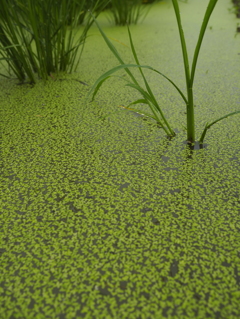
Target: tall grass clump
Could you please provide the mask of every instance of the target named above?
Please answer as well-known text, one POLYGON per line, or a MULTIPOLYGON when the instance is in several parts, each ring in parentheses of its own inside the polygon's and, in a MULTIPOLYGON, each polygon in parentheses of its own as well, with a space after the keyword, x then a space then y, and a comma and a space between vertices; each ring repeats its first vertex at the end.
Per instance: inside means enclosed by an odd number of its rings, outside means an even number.
MULTIPOLYGON (((37 77, 46 80, 51 73, 55 73, 60 71, 71 72, 77 68, 88 31, 93 22, 92 16, 86 11, 90 10, 95 12, 95 8, 100 6, 100 2, 88 0, 22 0, 1 0, 0 11, 0 58, 5 60, 9 70, 13 72, 22 83, 27 79, 32 83, 36 82, 37 77), (84 20, 84 26, 78 29, 79 22, 84 20)), ((102 0, 101 5, 105 4, 102 0)))
MULTIPOLYGON (((133 110, 154 119, 163 129, 166 133, 168 137, 174 137, 175 133, 168 122, 150 87, 142 69, 149 69, 163 77, 172 84, 175 89, 176 89, 186 105, 186 119, 187 141, 190 146, 196 142, 195 135, 194 99, 193 87, 196 68, 201 46, 208 23, 208 22, 218 0, 210 0, 206 10, 195 49, 192 62, 190 66, 186 44, 181 19, 178 2, 177 0, 172 0, 172 2, 175 14, 180 37, 183 60, 186 85, 186 94, 182 92, 178 86, 169 78, 165 75, 152 67, 140 64, 137 54, 135 50, 129 27, 128 30, 131 48, 135 62, 135 64, 125 64, 123 60, 115 47, 100 27, 96 20, 95 21, 107 45, 118 60, 120 64, 99 77, 90 91, 89 95, 92 95, 92 101, 102 84, 117 71, 124 69, 129 76, 129 80, 122 78, 127 81, 126 85, 138 91, 142 97, 139 99, 129 104, 126 109, 133 105, 142 104, 148 105, 150 113, 131 108, 133 110), (137 68, 139 71, 143 80, 144 86, 140 85, 136 78, 130 70, 130 68, 137 68)), ((240 111, 236 111, 225 115, 212 122, 206 124, 200 137, 199 143, 202 144, 208 129, 213 125, 223 119, 235 114, 240 113, 240 111)))
POLYGON ((140 18, 144 19, 148 12, 150 8, 149 4, 148 6, 142 4, 142 0, 111 0, 110 3, 110 7, 109 11, 111 19, 113 19, 115 25, 123 25, 121 26, 132 24, 137 24, 140 19, 140 18))

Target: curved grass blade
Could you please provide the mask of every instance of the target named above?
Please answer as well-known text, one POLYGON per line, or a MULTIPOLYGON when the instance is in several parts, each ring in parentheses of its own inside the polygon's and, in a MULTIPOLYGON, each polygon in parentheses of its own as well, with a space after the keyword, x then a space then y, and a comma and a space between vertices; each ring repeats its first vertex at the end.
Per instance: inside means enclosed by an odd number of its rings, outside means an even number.
MULTIPOLYGON (((174 135, 174 133, 164 115, 156 100, 154 95, 146 79, 141 67, 139 67, 139 70, 141 74, 148 92, 151 97, 152 101, 153 101, 153 105, 157 105, 158 112, 159 112, 163 121, 167 127, 170 132, 174 135)), ((131 33, 129 28, 128 26, 128 31, 130 42, 132 52, 135 60, 138 65, 140 65, 137 55, 132 39, 131 33)), ((160 73, 162 75, 170 81, 177 89, 180 93, 182 96, 180 89, 169 79, 164 75, 160 73)), ((149 105, 151 109, 152 109, 151 105, 149 105)))
MULTIPOLYGON (((186 98, 182 92, 174 82, 165 75, 157 70, 151 67, 149 67, 151 70, 157 73, 162 76, 172 84, 176 89, 182 97, 185 103, 187 103, 187 99, 186 98)), ((140 65, 137 55, 132 39, 131 33, 129 28, 128 26, 128 31, 130 42, 131 47, 134 58, 137 64, 140 65)), ((142 70, 140 66, 139 69, 142 76, 144 80, 144 82, 149 93, 151 92, 152 96, 153 94, 150 88, 142 70)))
MULTIPOLYGON (((161 123, 161 124, 168 136, 174 136, 175 132, 171 129, 166 120, 162 117, 161 110, 153 95, 147 92, 142 88, 140 86, 137 82, 132 84, 129 80, 125 79, 124 80, 128 82, 127 86, 131 87, 139 91, 139 92, 144 98, 146 100, 152 111, 155 116, 155 121, 157 118, 157 122, 161 123), (159 112, 165 124, 166 124, 167 128, 163 125, 156 112, 156 109, 158 113, 159 112)), ((88 99, 91 94, 92 94, 91 102, 92 101, 93 101, 95 96, 102 85, 107 79, 111 77, 113 73, 117 72, 119 70, 128 68, 133 67, 135 67, 140 68, 138 67, 153 69, 150 67, 146 66, 142 66, 131 64, 122 64, 124 65, 119 65, 109 70, 99 77, 94 84, 89 92, 87 96, 88 99)))
POLYGON ((146 99, 139 99, 135 101, 130 103, 128 106, 136 104, 147 104, 148 103, 146 99))
POLYGON ((240 109, 239 111, 232 112, 225 115, 226 116, 221 117, 214 121, 209 124, 207 123, 203 132, 200 138, 199 143, 202 144, 208 129, 215 124, 220 121, 230 116, 232 116, 236 114, 239 114, 240 113, 240 109))
POLYGON ((158 123, 160 123, 164 130, 168 136, 175 136, 175 133, 171 128, 163 115, 162 111, 157 102, 152 94, 150 94, 143 89, 138 85, 132 84, 134 83, 130 83, 125 86, 127 86, 131 87, 139 91, 140 93, 144 98, 149 106, 151 110, 154 115, 154 118, 152 115, 151 117, 155 119, 158 123), (159 115, 160 113, 161 119, 159 117, 157 113, 158 111, 159 115), (164 126, 162 122, 162 120, 165 124, 164 126), (166 124, 166 128, 165 126, 166 124))
MULTIPOLYGON (((151 97, 152 102, 155 106, 158 105, 145 77, 141 69, 142 68, 147 68, 155 72, 156 72, 164 77, 176 88, 186 103, 186 99, 184 95, 181 91, 175 84, 174 82, 160 72, 148 66, 141 66, 139 63, 130 32, 129 28, 128 31, 129 29, 131 47, 133 52, 134 58, 137 63, 134 67, 138 67, 141 73, 146 87, 148 92, 151 97)), ((117 50, 100 27, 93 15, 92 16, 100 32, 109 48, 118 60, 127 73, 130 77, 135 85, 139 87, 137 80, 135 78, 129 69, 130 65, 125 64, 123 60, 117 50)), ((170 127, 159 106, 158 107, 158 111, 161 115, 161 116, 169 131, 171 136, 175 134, 171 128, 170 127)), ((104 82, 102 77, 102 79, 99 78, 95 83, 92 89, 97 88, 94 92, 94 96, 95 96, 98 90, 103 82, 104 82)), ((109 76, 105 72, 105 74, 103 77, 109 76)), ((115 73, 117 69, 114 69, 115 73)), ((134 66, 132 64, 131 67, 133 67, 134 66)), ((91 89, 90 93, 90 95, 92 91, 91 89)))
MULTIPOLYGON (((164 129, 164 126, 163 126, 161 121, 157 118, 156 118, 147 112, 143 111, 139 109, 131 108, 128 107, 134 103, 135 102, 131 103, 126 107, 124 106, 118 106, 127 110, 134 111, 132 112, 137 113, 146 117, 151 118, 156 122, 164 129)), ((166 130, 165 131, 167 134, 166 130)))
MULTIPOLYGON (((152 98, 152 96, 137 84, 133 83, 126 79, 123 79, 128 82, 127 86, 131 87, 139 91, 139 92, 144 98, 145 103, 149 105, 152 111, 155 116, 154 118, 157 122, 161 123, 161 125, 164 129, 167 135, 172 136, 176 134, 170 129, 165 128, 161 121, 157 115, 156 110, 159 112, 160 108, 157 103, 155 99, 152 98)), ((108 71, 99 78, 95 83, 88 94, 87 98, 93 93, 91 101, 93 101, 95 96, 102 85, 107 79, 111 77, 111 74, 115 72, 120 69, 124 68, 124 65, 120 65, 108 71)), ((129 67, 132 65, 126 65, 125 67, 129 67)), ((138 66, 133 65, 133 66, 138 67, 138 66)))
MULTIPOLYGON (((122 106, 120 106, 124 108, 132 111, 145 116, 153 119, 154 120, 163 127, 164 130, 164 126, 162 124, 161 120, 157 117, 156 117, 149 113, 141 110, 140 109, 130 108, 128 107, 134 104, 137 104, 133 102, 134 103, 130 103, 127 107, 122 106)), ((167 133, 166 129, 165 132, 167 133)))
MULTIPOLYGON (((95 88, 98 84, 103 78, 108 77, 115 72, 116 72, 121 69, 126 69, 126 70, 131 67, 140 68, 145 68, 157 73, 167 79, 176 89, 180 94, 185 102, 187 102, 187 100, 183 93, 182 92, 173 81, 172 81, 166 76, 157 70, 149 66, 144 65, 128 64, 124 64, 124 63, 122 64, 117 66, 106 72, 98 78, 95 82, 88 95, 90 95, 95 88)), ((135 79, 134 83, 137 85, 138 85, 138 83, 135 79)), ((97 92, 93 95, 95 96, 97 92)), ((130 72, 129 69, 128 71, 130 72)))
MULTIPOLYGON (((146 68, 155 71, 152 67, 140 65, 130 64, 121 64, 109 70, 99 77, 94 84, 88 94, 87 98, 93 93, 91 101, 93 101, 95 96, 103 83, 108 79, 111 75, 119 70, 124 69, 126 70, 131 67, 140 68, 146 68)), ((160 114, 162 118, 168 129, 166 131, 168 135, 173 136, 175 135, 174 131, 171 129, 162 112, 153 94, 151 92, 150 94, 140 87, 137 81, 135 79, 134 83, 128 83, 127 86, 129 86, 133 88, 138 90, 143 96, 143 97, 151 102, 155 107, 160 114)), ((155 114, 155 110, 151 107, 152 112, 154 113, 157 118, 159 117, 155 114)))
POLYGON ((196 67, 197 62, 201 46, 206 29, 211 15, 213 11, 218 0, 210 0, 204 16, 203 22, 201 27, 199 36, 197 44, 195 50, 193 58, 192 66, 191 71, 191 86, 193 86, 194 79, 196 67))
MULTIPOLYGON (((96 86, 92 96, 91 102, 94 100, 95 96, 102 85, 107 79, 111 77, 112 76, 106 76, 106 77, 99 81, 96 86)), ((92 88, 88 94, 87 98, 91 93, 92 89, 94 88, 95 84, 94 84, 93 88, 92 88)))
MULTIPOLYGON (((139 67, 138 65, 132 64, 124 64, 124 63, 122 64, 117 66, 109 70, 99 77, 95 82, 88 94, 89 97, 92 93, 94 90, 93 97, 97 94, 97 92, 105 80, 109 78, 112 74, 122 69, 127 69, 130 67, 139 67)), ((137 84, 137 82, 135 79, 134 83, 137 84)))
POLYGON ((95 22, 100 32, 109 48, 121 64, 124 64, 124 62, 121 57, 117 50, 110 40, 108 38, 101 28, 100 27, 97 21, 94 16, 94 15, 91 14, 91 15, 95 22))
MULTIPOLYGON (((165 120, 162 116, 161 108, 160 107, 153 96, 147 92, 138 85, 132 84, 134 83, 130 83, 125 85, 133 88, 137 90, 143 96, 147 103, 150 107, 154 115, 159 119, 159 118, 156 113, 156 111, 159 112, 162 118, 162 119, 165 123, 166 124, 165 120)), ((173 134, 172 130, 168 127, 171 134, 173 134)))
POLYGON ((186 104, 188 102, 187 99, 183 93, 177 85, 169 78, 162 73, 155 69, 150 67, 151 70, 157 73, 162 76, 170 82, 175 88, 179 93, 186 104))
MULTIPOLYGON (((174 82, 162 73, 153 68, 149 66, 145 66, 139 65, 139 62, 136 53, 135 48, 134 48, 130 32, 129 33, 131 46, 135 60, 137 63, 139 68, 144 68, 142 67, 148 68, 153 71, 159 74, 169 81, 177 90, 180 94, 185 102, 187 101, 184 95, 174 82)), ((100 32, 109 48, 118 60, 122 65, 126 65, 120 55, 116 48, 108 38, 101 28, 100 27, 94 16, 91 14, 100 32)), ((137 82, 135 78, 128 68, 129 67, 125 67, 127 72, 135 84, 137 84, 137 82)))

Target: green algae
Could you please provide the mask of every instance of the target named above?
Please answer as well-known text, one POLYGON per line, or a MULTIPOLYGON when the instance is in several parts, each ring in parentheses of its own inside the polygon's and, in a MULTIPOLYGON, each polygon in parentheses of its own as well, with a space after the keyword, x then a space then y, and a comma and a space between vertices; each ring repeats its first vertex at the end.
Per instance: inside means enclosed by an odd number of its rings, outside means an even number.
MULTIPOLYGON (((1 79, 0 103, 1 107, 1 170, 0 223, 1 227, 0 254, 1 261, 0 312, 2 318, 205 318, 238 318, 240 290, 240 240, 239 117, 227 120, 210 130, 206 140, 207 148, 192 153, 184 147, 184 129, 171 142, 166 139, 163 131, 152 122, 118 107, 127 103, 134 98, 132 90, 126 93, 117 79, 105 87, 94 104, 86 103, 85 97, 95 78, 115 63, 95 29, 91 28, 94 36, 89 38, 78 73, 70 76, 62 74, 45 84, 17 86, 17 81, 1 79)), ((200 127, 203 122, 239 105, 238 65, 239 39, 234 37, 234 17, 227 13, 227 5, 220 1, 205 43, 196 81, 201 90, 197 91, 196 110, 200 127)), ((181 83, 181 60, 168 70, 167 65, 180 54, 173 24, 174 15, 167 1, 156 5, 143 24, 132 28, 135 41, 142 53, 141 60, 152 59, 152 62, 162 66, 181 83), (155 53, 150 35, 159 43, 159 51, 155 53)), ((184 123, 184 109, 171 89, 163 82, 156 85, 156 91, 173 123, 184 123)), ((105 26, 107 33, 127 45, 127 33, 125 28, 105 26)), ((182 6, 182 14, 189 14, 195 6, 206 6, 194 0, 182 6)), ((194 17, 187 27, 190 45, 195 42, 194 17)), ((130 49, 119 44, 119 48, 131 59, 130 49)), ((152 83, 159 83, 159 79, 149 74, 152 83)), ((104 25, 104 16, 99 20, 104 25)))

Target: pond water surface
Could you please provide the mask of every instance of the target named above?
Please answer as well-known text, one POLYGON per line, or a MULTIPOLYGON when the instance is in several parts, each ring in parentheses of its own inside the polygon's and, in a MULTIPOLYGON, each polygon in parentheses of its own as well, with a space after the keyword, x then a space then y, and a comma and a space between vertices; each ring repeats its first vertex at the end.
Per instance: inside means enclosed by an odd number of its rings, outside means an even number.
MULTIPOLYGON (((57 75, 46 84, 39 82, 36 86, 18 85, 16 80, 0 79, 1 127, 1 219, 0 255, 1 261, 0 297, 2 318, 135 318, 238 318, 240 314, 239 302, 240 294, 240 181, 239 176, 240 142, 239 115, 222 121, 208 131, 205 141, 207 147, 191 152, 186 148, 185 115, 184 105, 172 87, 161 78, 149 72, 145 74, 177 135, 171 142, 166 137, 164 131, 152 121, 122 108, 138 97, 135 92, 124 87, 124 81, 116 77, 107 81, 91 104, 85 98, 96 78, 118 63, 93 25, 77 72, 71 75, 57 75)), ((199 137, 206 123, 240 108, 240 83, 239 79, 240 45, 239 35, 235 34, 237 19, 228 9, 232 8, 231 2, 219 0, 208 27, 200 56, 194 85, 196 120, 196 133, 199 137)), ((184 90, 185 82, 178 32, 171 1, 162 1, 154 6, 142 24, 130 27, 141 64, 150 65, 169 76, 184 90)), ((180 3, 187 43, 191 59, 205 9, 208 1, 191 0, 187 3, 180 3)), ((99 17, 99 22, 116 46, 126 62, 133 62, 126 28, 111 25, 104 14, 99 17)))

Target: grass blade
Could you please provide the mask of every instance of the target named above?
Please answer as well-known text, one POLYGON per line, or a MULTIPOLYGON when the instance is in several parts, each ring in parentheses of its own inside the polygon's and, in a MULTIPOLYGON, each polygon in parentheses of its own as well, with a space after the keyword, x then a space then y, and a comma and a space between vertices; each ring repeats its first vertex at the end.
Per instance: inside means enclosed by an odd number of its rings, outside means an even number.
MULTIPOLYGON (((140 68, 146 68, 152 70, 152 68, 148 66, 143 66, 132 64, 124 64, 117 66, 109 70, 98 78, 92 87, 88 94, 87 99, 91 94, 92 96, 92 101, 103 83, 114 73, 122 69, 128 69, 131 67, 140 68)), ((175 135, 174 131, 170 128, 170 126, 166 124, 166 121, 162 116, 161 108, 159 106, 153 94, 149 94, 149 93, 143 90, 137 82, 132 83, 125 79, 128 83, 127 86, 129 86, 139 91, 143 97, 151 103, 151 108, 152 111, 158 119, 159 122, 160 120, 156 113, 156 109, 159 112, 163 120, 168 128, 168 130, 166 130, 167 134, 171 136, 175 135), (155 110, 152 106, 153 104, 155 108, 155 110)))
POLYGON ((239 111, 232 112, 225 115, 212 122, 209 124, 207 123, 203 132, 200 138, 199 143, 201 143, 202 144, 206 134, 207 130, 212 126, 218 122, 230 116, 232 116, 236 114, 239 114, 240 113, 240 109, 239 111))
POLYGON ((186 82, 188 88, 189 86, 190 80, 190 76, 189 63, 187 50, 185 38, 183 30, 181 21, 181 17, 179 8, 177 0, 172 0, 173 5, 177 21, 178 28, 180 37, 182 52, 184 64, 185 74, 186 82))
MULTIPOLYGON (((152 69, 151 67, 147 66, 142 66, 134 64, 124 64, 124 61, 122 64, 115 67, 109 70, 102 75, 96 80, 89 93, 88 94, 89 97, 92 93, 93 91, 94 96, 95 96, 100 87, 102 83, 114 73, 122 69, 128 70, 130 72, 128 69, 131 67, 138 68, 140 67, 145 68, 152 69), (100 86, 99 85, 100 83, 100 86)), ((138 86, 138 83, 135 79, 134 84, 138 86)))
POLYGON ((137 109, 133 108, 129 108, 129 106, 133 104, 135 102, 131 103, 126 107, 124 106, 120 106, 120 107, 134 112, 147 117, 152 119, 156 122, 163 128, 166 133, 167 133, 167 132, 162 124, 162 122, 157 118, 156 118, 152 115, 147 112, 137 109))
POLYGON ((211 15, 213 11, 218 0, 210 0, 204 16, 203 22, 201 27, 199 36, 197 44, 195 50, 192 64, 191 73, 191 86, 193 86, 194 79, 197 62, 201 46, 206 29, 211 15))
MULTIPOLYGON (((148 92, 151 97, 152 101, 153 99, 153 104, 158 106, 158 111, 160 114, 162 119, 166 125, 168 129, 171 133, 171 134, 175 134, 172 130, 161 109, 158 104, 152 91, 146 79, 141 67, 139 67, 139 70, 141 74, 148 92)), ((134 45, 132 39, 131 33, 129 28, 128 26, 128 31, 130 42, 132 52, 135 60, 138 65, 140 65, 134 45)), ((174 83, 170 80, 170 82, 174 83)), ((166 76, 163 77, 167 78, 166 76)))
MULTIPOLYGON (((100 32, 109 48, 120 63, 120 64, 124 64, 124 62, 121 57, 117 50, 110 40, 108 38, 101 28, 100 27, 94 16, 92 15, 93 18, 100 32)), ((128 68, 124 68, 126 69, 126 71, 131 78, 133 82, 137 84, 137 82, 135 78, 128 68)))

